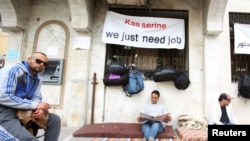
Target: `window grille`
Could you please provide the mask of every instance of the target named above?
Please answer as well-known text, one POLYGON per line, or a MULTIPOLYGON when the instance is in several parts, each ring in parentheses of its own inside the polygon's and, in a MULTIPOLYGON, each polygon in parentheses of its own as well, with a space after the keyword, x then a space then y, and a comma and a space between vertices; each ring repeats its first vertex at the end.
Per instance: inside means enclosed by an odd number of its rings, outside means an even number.
POLYGON ((110 8, 110 10, 118 13, 123 14, 134 16, 141 16, 156 17, 175 18, 184 19, 185 23, 185 46, 183 50, 173 49, 160 49, 144 48, 140 48, 128 46, 121 45, 107 44, 106 57, 106 64, 105 73, 107 73, 107 67, 110 62, 122 62, 127 65, 134 64, 136 68, 142 72, 147 79, 152 79, 153 72, 158 68, 166 66, 173 66, 176 71, 184 71, 188 74, 188 18, 188 11, 158 10, 152 10, 149 13, 148 9, 135 9, 127 8, 129 9, 121 8, 110 8))
POLYGON ((231 59, 231 74, 232 78, 231 78, 233 82, 235 82, 239 80, 242 74, 250 74, 250 69, 249 71, 250 63, 250 55, 246 54, 235 54, 234 51, 234 23, 250 24, 250 14, 246 13, 229 13, 230 38, 231 59))

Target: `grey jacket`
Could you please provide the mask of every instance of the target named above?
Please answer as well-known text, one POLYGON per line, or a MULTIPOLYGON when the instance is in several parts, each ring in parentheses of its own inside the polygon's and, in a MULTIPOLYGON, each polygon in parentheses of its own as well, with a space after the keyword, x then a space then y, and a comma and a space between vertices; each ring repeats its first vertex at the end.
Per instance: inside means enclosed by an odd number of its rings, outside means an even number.
POLYGON ((0 105, 11 108, 18 109, 36 109, 38 103, 42 101, 42 96, 40 91, 41 87, 41 78, 38 74, 34 76, 33 77, 29 71, 29 67, 27 62, 23 61, 20 62, 15 64, 11 66, 5 67, 1 69, 0 70, 0 105))

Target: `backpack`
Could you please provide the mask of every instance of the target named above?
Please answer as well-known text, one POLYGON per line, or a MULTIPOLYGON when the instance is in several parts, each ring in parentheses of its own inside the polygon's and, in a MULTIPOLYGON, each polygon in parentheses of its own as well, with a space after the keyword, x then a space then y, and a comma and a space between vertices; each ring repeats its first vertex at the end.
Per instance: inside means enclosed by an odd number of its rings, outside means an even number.
POLYGON ((176 88, 181 90, 185 90, 187 87, 188 89, 188 87, 190 83, 190 81, 187 75, 183 72, 178 72, 177 71, 176 76, 174 80, 174 83, 176 88))
POLYGON ((143 78, 141 72, 137 71, 139 70, 133 69, 131 70, 130 70, 128 75, 129 81, 128 79, 128 84, 123 87, 123 89, 127 96, 131 97, 133 95, 131 94, 136 94, 143 90, 144 89, 144 85, 143 78))
POLYGON ((240 79, 238 85, 238 96, 241 96, 245 98, 250 98, 250 75, 247 74, 243 74, 240 79))

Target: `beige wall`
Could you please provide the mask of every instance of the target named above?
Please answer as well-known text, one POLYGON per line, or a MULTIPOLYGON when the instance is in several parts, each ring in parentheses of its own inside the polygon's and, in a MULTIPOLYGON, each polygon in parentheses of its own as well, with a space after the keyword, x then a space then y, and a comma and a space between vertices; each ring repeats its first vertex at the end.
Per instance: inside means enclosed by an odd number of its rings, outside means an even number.
POLYGON ((5 55, 7 52, 7 48, 8 38, 8 34, 4 32, 1 31, 1 28, 0 30, 0 56, 5 55))

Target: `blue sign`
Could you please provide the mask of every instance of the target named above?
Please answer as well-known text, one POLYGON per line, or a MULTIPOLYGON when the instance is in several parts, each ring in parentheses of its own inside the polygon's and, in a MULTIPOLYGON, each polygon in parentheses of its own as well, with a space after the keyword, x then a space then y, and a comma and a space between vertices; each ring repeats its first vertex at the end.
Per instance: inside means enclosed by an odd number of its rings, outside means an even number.
POLYGON ((6 58, 9 59, 18 59, 19 57, 19 51, 17 50, 9 50, 7 53, 6 58))

